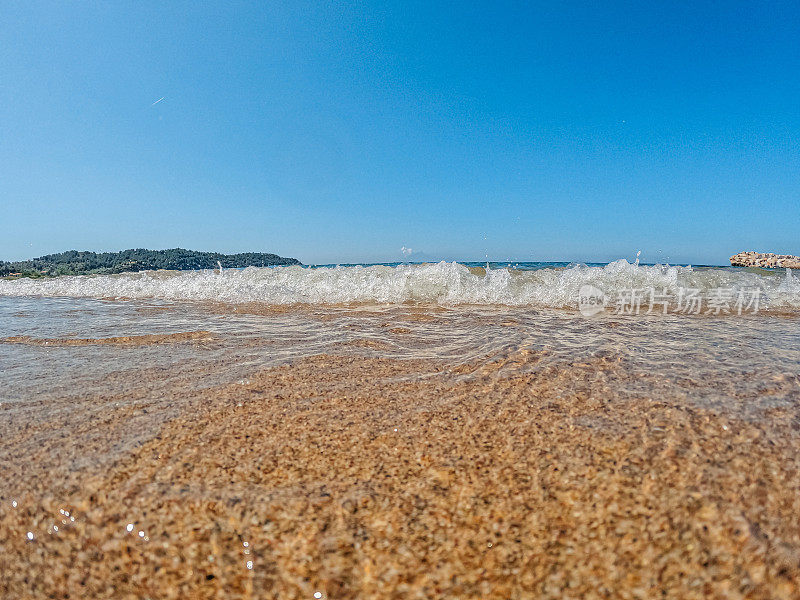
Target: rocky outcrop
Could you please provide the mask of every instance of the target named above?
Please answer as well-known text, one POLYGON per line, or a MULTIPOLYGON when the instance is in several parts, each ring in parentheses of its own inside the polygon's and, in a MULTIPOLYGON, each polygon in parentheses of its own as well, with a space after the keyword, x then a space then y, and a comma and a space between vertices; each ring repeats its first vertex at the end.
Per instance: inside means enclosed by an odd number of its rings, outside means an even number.
POLYGON ((800 257, 789 255, 780 255, 772 253, 760 253, 759 252, 742 252, 730 257, 731 266, 771 268, 783 268, 800 269, 800 257))

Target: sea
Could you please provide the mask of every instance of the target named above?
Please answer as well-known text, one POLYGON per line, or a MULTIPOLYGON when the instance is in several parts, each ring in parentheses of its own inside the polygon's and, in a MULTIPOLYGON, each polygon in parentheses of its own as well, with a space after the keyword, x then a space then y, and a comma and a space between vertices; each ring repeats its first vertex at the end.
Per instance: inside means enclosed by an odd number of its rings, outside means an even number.
POLYGON ((707 266, 644 265, 621 260, 605 264, 549 263, 534 262, 325 265, 190 271, 163 271, 0 281, 0 435, 77 408, 89 397, 93 398, 87 420, 101 415, 104 397, 111 403, 147 371, 147 401, 164 407, 136 425, 112 450, 119 453, 151 434, 175 408, 173 389, 208 388, 246 380, 253 372, 316 355, 367 356, 421 360, 457 368, 466 365, 496 365, 498 377, 559 366, 565 369, 599 359, 616 361, 636 376, 618 382, 615 395, 655 397, 686 406, 697 405, 753 419, 777 407, 794 406, 800 399, 800 275, 790 271, 707 266))

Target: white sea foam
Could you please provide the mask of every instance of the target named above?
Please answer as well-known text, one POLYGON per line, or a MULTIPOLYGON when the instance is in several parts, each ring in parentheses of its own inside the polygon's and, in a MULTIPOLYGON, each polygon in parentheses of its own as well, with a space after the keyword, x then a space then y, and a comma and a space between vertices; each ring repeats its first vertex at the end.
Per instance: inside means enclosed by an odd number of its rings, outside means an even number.
POLYGON ((218 301, 234 303, 255 302, 280 305, 298 303, 315 304, 364 303, 395 304, 414 302, 449 306, 464 304, 548 307, 576 307, 580 288, 587 284, 595 286, 611 298, 633 288, 654 288, 657 293, 677 298, 679 288, 695 288, 704 296, 721 287, 734 292, 761 289, 761 308, 800 309, 800 278, 789 271, 765 274, 729 269, 696 269, 674 266, 640 266, 620 260, 601 267, 578 265, 563 269, 547 268, 531 271, 500 268, 483 272, 458 263, 388 266, 360 266, 309 268, 295 266, 217 271, 153 271, 102 276, 65 276, 49 279, 0 280, 0 296, 27 296, 218 301))

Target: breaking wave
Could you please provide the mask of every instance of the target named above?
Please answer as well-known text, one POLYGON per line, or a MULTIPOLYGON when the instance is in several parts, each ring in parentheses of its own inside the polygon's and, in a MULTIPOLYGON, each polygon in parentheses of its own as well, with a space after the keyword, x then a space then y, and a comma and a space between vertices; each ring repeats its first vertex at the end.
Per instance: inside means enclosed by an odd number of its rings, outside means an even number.
POLYGON ((347 266, 308 268, 296 266, 216 271, 154 271, 96 276, 65 276, 49 279, 0 280, 0 296, 27 296, 215 301, 233 303, 256 302, 281 305, 298 303, 317 304, 375 303, 382 304, 422 303, 449 306, 466 304, 547 307, 577 307, 580 287, 591 284, 610 298, 632 289, 652 289, 671 298, 677 298, 680 289, 692 288, 707 296, 717 289, 730 290, 733 294, 760 289, 761 307, 779 310, 800 309, 800 279, 789 271, 762 273, 726 268, 698 268, 662 265, 646 266, 620 260, 604 266, 573 265, 566 268, 545 268, 526 270, 511 268, 479 269, 454 262, 390 266, 347 266))

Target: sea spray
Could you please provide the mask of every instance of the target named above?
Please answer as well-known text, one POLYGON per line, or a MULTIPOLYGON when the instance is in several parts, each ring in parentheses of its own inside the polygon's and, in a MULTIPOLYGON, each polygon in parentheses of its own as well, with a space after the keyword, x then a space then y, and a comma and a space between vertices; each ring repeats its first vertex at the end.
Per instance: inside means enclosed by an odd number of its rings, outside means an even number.
POLYGON ((459 263, 352 266, 308 268, 296 266, 265 268, 228 269, 224 271, 153 271, 97 276, 66 276, 49 279, 0 280, 0 296, 29 296, 217 301, 233 303, 255 302, 280 305, 299 303, 310 304, 332 304, 355 303, 390 304, 416 303, 449 306, 469 304, 544 307, 577 307, 580 289, 586 285, 594 286, 611 299, 629 290, 652 290, 677 301, 682 289, 696 290, 703 296, 719 289, 726 289, 733 295, 760 289, 762 308, 787 310, 800 309, 800 282, 788 269, 786 274, 765 272, 760 273, 728 268, 698 268, 663 265, 639 265, 619 260, 603 266, 572 265, 567 268, 544 268, 529 270, 510 268, 472 269, 459 263))

